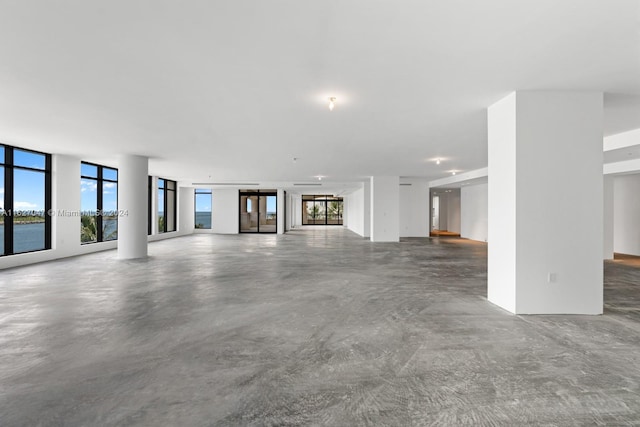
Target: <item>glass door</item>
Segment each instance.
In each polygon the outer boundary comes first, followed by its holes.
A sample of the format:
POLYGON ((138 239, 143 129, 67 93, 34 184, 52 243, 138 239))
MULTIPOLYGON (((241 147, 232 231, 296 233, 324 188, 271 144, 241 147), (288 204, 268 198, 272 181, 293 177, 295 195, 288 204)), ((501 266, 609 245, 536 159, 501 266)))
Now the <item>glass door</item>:
POLYGON ((277 193, 273 192, 254 191, 240 191, 240 233, 277 233, 277 193))

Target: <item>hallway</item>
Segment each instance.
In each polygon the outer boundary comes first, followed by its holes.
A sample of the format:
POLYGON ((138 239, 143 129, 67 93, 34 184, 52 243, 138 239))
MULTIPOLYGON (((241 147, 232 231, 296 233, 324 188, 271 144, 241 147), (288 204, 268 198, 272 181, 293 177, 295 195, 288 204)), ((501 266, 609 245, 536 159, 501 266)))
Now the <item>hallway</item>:
POLYGON ((513 316, 486 301, 486 244, 460 239, 404 239, 399 243, 373 244, 342 228, 326 227, 274 235, 195 235, 151 243, 147 260, 118 261, 114 251, 0 271, 0 412, 3 426, 36 425, 378 425, 511 425, 527 423, 565 425, 632 423, 640 420, 640 268, 618 261, 605 263, 605 314, 601 316, 513 316))

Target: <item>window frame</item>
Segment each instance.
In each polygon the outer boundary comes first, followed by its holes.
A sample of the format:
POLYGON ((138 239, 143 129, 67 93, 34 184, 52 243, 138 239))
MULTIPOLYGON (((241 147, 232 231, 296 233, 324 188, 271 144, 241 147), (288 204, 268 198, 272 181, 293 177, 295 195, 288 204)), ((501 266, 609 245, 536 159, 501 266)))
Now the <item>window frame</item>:
POLYGON ((3 218, 4 244, 0 257, 50 250, 52 247, 52 213, 51 209, 52 203, 52 154, 5 144, 0 144, 4 151, 4 157, 0 159, 0 165, 3 169, 4 177, 4 196, 3 205, 4 209, 3 218), (44 221, 44 248, 18 252, 15 252, 14 241, 14 217, 15 219, 14 198, 15 170, 21 170, 42 173, 44 178, 44 207, 43 211, 44 221), (17 150, 44 156, 44 169, 30 167, 14 164, 14 152, 17 150))
POLYGON ((305 226, 315 225, 324 226, 344 226, 344 199, 345 198, 331 195, 302 195, 301 199, 302 203, 302 225, 305 226), (324 223, 316 223, 314 218, 314 224, 309 224, 305 214, 307 212, 306 205, 309 202, 321 205, 323 208, 324 223), (339 202, 339 223, 329 223, 329 202, 339 202), (304 222, 306 218, 307 223, 304 222))
MULTIPOLYGON (((163 196, 164 218, 162 230, 160 230, 159 223, 159 215, 158 218, 158 234, 177 231, 178 218, 177 205, 177 182, 175 181, 166 179, 161 177, 157 177, 158 183, 156 186, 156 191, 163 190, 163 196), (173 229, 168 229, 168 223, 167 219, 168 215, 168 208, 169 192, 173 192, 174 194, 172 206, 174 222, 173 223, 173 229), (164 186, 160 188, 160 180, 164 181, 164 186), (168 182, 173 184, 173 188, 169 188, 168 182)), ((156 205, 156 215, 158 210, 156 205)))
POLYGON ((213 206, 213 198, 212 189, 199 188, 195 188, 194 191, 194 229, 211 230, 213 226, 212 210, 213 206), (209 212, 211 217, 210 220, 210 227, 206 227, 198 228, 197 217, 197 195, 209 195, 211 200, 211 208, 209 212))
MULTIPOLYGON (((96 194, 97 197, 96 202, 96 241, 81 242, 81 245, 100 243, 119 240, 117 233, 115 239, 104 240, 103 224, 104 208, 103 204, 104 200, 104 182, 115 183, 117 191, 119 191, 118 184, 118 179, 115 180, 104 178, 103 169, 111 169, 117 171, 119 179, 119 172, 117 168, 85 161, 81 161, 81 169, 80 180, 95 180, 97 185, 96 194), (82 175, 82 165, 92 166, 96 167, 96 177, 82 175)), ((116 197, 116 222, 118 219, 118 200, 116 197)), ((83 218, 81 214, 79 218, 83 218)))

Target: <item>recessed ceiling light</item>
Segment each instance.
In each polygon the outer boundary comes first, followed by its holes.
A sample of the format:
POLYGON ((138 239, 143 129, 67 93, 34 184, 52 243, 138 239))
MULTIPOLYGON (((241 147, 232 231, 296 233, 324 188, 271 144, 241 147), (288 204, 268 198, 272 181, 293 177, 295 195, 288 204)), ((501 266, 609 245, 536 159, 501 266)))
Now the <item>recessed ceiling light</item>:
POLYGON ((438 157, 436 160, 436 164, 439 165, 440 164, 440 160, 438 157))
POLYGON ((454 171, 453 170, 452 175, 456 175, 456 172, 454 171))
POLYGON ((334 111, 333 110, 335 106, 336 98, 334 97, 329 97, 329 104, 328 106, 330 111, 334 111))

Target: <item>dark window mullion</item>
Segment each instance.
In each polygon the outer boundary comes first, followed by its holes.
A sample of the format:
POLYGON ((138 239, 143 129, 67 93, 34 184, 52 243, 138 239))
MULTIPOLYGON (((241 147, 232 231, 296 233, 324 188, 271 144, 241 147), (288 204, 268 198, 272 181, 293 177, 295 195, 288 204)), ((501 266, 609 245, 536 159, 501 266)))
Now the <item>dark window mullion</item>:
POLYGON ((102 166, 98 166, 97 173, 97 205, 96 230, 97 242, 104 242, 103 229, 103 193, 102 166))
POLYGON ((52 207, 52 179, 51 175, 52 165, 52 157, 50 154, 46 154, 45 161, 45 204, 44 208, 45 224, 45 249, 52 249, 52 215, 50 215, 52 207))
POLYGON ((10 212, 10 215, 6 215, 5 218, 4 228, 5 236, 4 246, 6 255, 13 254, 13 236, 14 200, 13 153, 13 147, 5 147, 5 206, 4 204, 5 212, 10 212))

